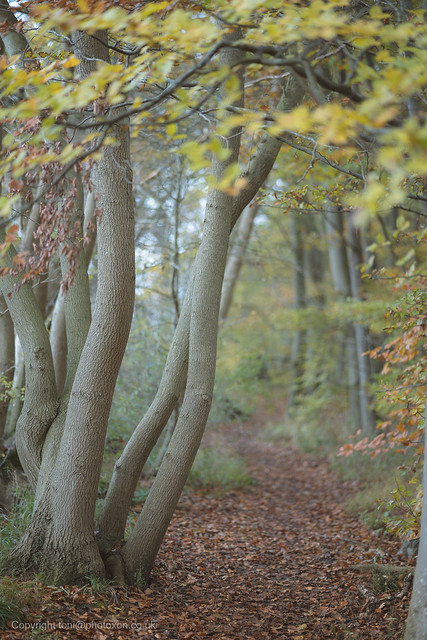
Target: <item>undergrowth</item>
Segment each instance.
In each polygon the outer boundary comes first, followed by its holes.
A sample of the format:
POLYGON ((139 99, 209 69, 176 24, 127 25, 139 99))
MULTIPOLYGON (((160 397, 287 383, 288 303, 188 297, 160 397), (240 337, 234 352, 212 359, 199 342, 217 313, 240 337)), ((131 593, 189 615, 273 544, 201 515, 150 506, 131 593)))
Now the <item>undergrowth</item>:
POLYGON ((23 582, 7 577, 0 578, 0 628, 4 629, 9 621, 19 622, 25 619, 29 611, 36 606, 39 600, 39 594, 40 588, 37 582, 23 582))
POLYGON ((13 496, 13 501, 9 512, 5 513, 0 513, 0 527, 1 539, 0 562, 0 574, 3 574, 8 568, 7 566, 9 553, 22 537, 27 527, 31 517, 33 506, 33 494, 30 488, 26 485, 21 485, 19 482, 13 481, 10 488, 10 492, 13 496))
POLYGON ((240 456, 224 452, 216 448, 206 447, 199 450, 197 454, 188 478, 187 485, 198 489, 213 490, 219 493, 237 489, 251 484, 252 480, 247 472, 245 462, 240 456))

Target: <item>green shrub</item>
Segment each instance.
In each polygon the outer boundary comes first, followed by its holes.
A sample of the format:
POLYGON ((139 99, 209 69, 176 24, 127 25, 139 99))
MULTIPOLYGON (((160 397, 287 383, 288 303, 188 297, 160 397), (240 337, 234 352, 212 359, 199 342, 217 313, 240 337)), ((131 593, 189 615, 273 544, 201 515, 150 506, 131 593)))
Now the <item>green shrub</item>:
POLYGON ((210 447, 200 449, 197 454, 187 482, 191 486, 198 488, 228 491, 251 484, 252 480, 247 472, 244 460, 239 456, 229 454, 215 448, 210 447))

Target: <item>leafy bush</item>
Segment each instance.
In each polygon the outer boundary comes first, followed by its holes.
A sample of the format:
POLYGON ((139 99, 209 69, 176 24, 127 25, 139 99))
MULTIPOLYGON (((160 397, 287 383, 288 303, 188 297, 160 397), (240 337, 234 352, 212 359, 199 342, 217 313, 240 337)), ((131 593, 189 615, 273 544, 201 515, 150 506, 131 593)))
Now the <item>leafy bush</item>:
POLYGON ((187 482, 191 486, 198 488, 228 491, 251 484, 252 480, 246 470, 246 466, 244 460, 240 457, 236 455, 231 455, 215 448, 201 448, 197 454, 187 482))

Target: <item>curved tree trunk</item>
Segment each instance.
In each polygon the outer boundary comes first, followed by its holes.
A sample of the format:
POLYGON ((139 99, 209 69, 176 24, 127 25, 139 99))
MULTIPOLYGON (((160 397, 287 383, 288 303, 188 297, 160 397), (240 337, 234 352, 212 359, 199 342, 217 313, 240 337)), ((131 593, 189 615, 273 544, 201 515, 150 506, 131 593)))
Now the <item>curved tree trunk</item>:
MULTIPOLYGON (((28 284, 21 286, 15 291, 15 278, 8 275, 0 278, 0 286, 7 302, 10 313, 23 350, 26 365, 25 398, 22 410, 16 426, 16 445, 21 464, 32 486, 36 487, 42 455, 42 449, 46 434, 57 414, 58 404, 52 356, 48 337, 43 318, 32 288, 28 284)), ((17 253, 12 246, 8 249, 6 260, 7 266, 13 266, 13 259, 17 253)))
MULTIPOLYGON (((52 350, 58 394, 61 395, 63 391, 67 375, 67 336, 65 307, 66 301, 62 291, 58 291, 57 297, 53 311, 50 332, 50 339, 52 350)), ((96 234, 92 233, 90 237, 90 241, 86 247, 80 251, 78 261, 78 271, 76 275, 76 280, 78 280, 72 288, 74 293, 83 285, 84 295, 83 306, 87 301, 87 296, 89 292, 86 286, 88 266, 90 262, 95 242, 96 234), (83 271, 85 280, 81 281, 83 271)), ((89 192, 86 198, 86 202, 84 208, 84 221, 80 211, 79 219, 84 224, 85 234, 88 230, 89 224, 93 223, 95 205, 93 192, 89 192)), ((68 269, 67 263, 63 261, 62 266, 62 275, 64 277, 68 269)), ((81 327, 81 331, 86 338, 88 328, 84 330, 85 324, 81 327)), ((69 315, 68 325, 72 320, 72 316, 69 315)), ((82 206, 79 204, 77 208, 81 210, 82 206)))
MULTIPOLYGON (((42 473, 33 516, 22 542, 15 551, 13 561, 20 566, 35 565, 57 583, 80 581, 88 575, 105 576, 105 568, 100 556, 93 529, 94 512, 108 419, 115 383, 128 337, 133 312, 135 279, 134 268, 134 207, 130 161, 130 138, 126 122, 111 128, 117 144, 105 148, 93 172, 92 178, 102 216, 98 223, 98 286, 93 317, 86 340, 81 328, 89 323, 90 309, 87 283, 84 288, 86 292, 86 304, 78 297, 81 316, 76 318, 76 301, 71 292, 70 298, 65 300, 65 316, 69 342, 67 378, 58 417, 45 442, 42 473), (67 305, 73 307, 73 312, 67 315, 67 305), (51 472, 51 461, 55 459, 55 466, 51 472)), ((97 39, 81 34, 76 35, 76 54, 81 61, 82 76, 89 74, 98 60, 109 60, 105 34, 97 33, 97 39)), ((86 277, 86 268, 76 273, 76 278, 86 277)), ((51 374, 56 391, 55 377, 52 363, 51 374)))
MULTIPOLYGON (((98 286, 92 321, 78 365, 69 401, 63 434, 52 479, 52 526, 48 532, 44 549, 46 568, 59 568, 55 579, 60 582, 77 581, 89 574, 104 575, 104 566, 99 553, 93 529, 93 520, 109 413, 116 380, 128 338, 133 312, 135 280, 134 249, 134 211, 129 130, 125 122, 113 127, 112 132, 117 141, 116 145, 104 148, 102 156, 95 167, 92 178, 102 216, 98 225, 98 286)), ((96 60, 109 60, 105 33, 97 33, 97 39, 78 33, 75 48, 77 57, 81 60, 81 72, 84 77, 93 69, 96 60)))
MULTIPOLYGON (((101 553, 106 556, 113 547, 119 545, 123 539, 126 522, 135 489, 144 465, 152 449, 157 441, 185 387, 188 367, 190 316, 193 293, 194 278, 191 278, 181 311, 159 387, 155 397, 145 416, 137 426, 125 448, 122 455, 115 465, 98 527, 99 531, 98 537, 101 553)), ((254 197, 266 179, 273 166, 281 147, 282 142, 265 133, 241 175, 246 180, 245 185, 233 199, 230 232, 238 220, 241 213, 254 197)), ((278 110, 289 110, 298 105, 304 92, 299 85, 290 79, 285 93, 278 105, 278 110)))
MULTIPOLYGON (((65 424, 70 396, 79 362, 91 323, 91 310, 86 255, 81 242, 77 258, 74 280, 66 294, 60 293, 64 319, 64 331, 68 347, 68 356, 65 363, 65 377, 61 394, 60 405, 57 417, 47 434, 43 449, 39 481, 37 485, 36 500, 37 504, 51 478, 58 452, 65 424)), ((79 222, 83 225, 83 188, 80 176, 77 176, 77 193, 74 208, 72 223, 79 222)), ((66 251, 60 258, 63 279, 71 267, 66 251)), ((59 371, 55 370, 57 377, 59 371)))
MULTIPOLYGON (((233 199, 231 193, 214 188, 207 196, 203 236, 194 267, 194 280, 190 321, 188 374, 184 397, 179 418, 156 478, 136 524, 122 552, 126 576, 132 583, 137 578, 147 579, 169 523, 180 497, 201 441, 211 406, 215 375, 219 308, 230 233, 233 199)), ((241 131, 232 130, 224 145, 231 151, 226 160, 214 159, 212 172, 217 183, 223 177, 227 168, 238 162, 241 131)), ((220 55, 220 65, 232 68, 241 57, 240 52, 225 48, 220 55)), ((240 72, 241 97, 235 106, 243 106, 243 80, 240 72)), ((229 36, 231 41, 240 38, 241 33, 237 31, 229 36)))

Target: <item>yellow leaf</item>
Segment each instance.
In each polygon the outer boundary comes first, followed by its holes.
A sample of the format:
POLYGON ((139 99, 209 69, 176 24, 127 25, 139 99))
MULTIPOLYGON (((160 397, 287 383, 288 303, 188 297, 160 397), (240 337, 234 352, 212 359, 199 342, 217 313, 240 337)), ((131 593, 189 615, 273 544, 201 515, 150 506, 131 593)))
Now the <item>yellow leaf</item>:
POLYGON ((166 134, 171 137, 174 136, 177 130, 177 127, 175 123, 170 123, 166 128, 166 134))
POLYGON ((73 55, 75 54, 73 54, 63 63, 63 67, 66 68, 71 68, 77 66, 79 63, 80 65, 80 60, 73 55))
POLYGON ((89 14, 90 12, 89 4, 88 4, 87 0, 77 0, 77 4, 80 12, 82 13, 89 14))
POLYGON ((375 20, 380 20, 389 16, 382 11, 382 8, 376 5, 372 7, 371 8, 369 12, 370 17, 375 20))

